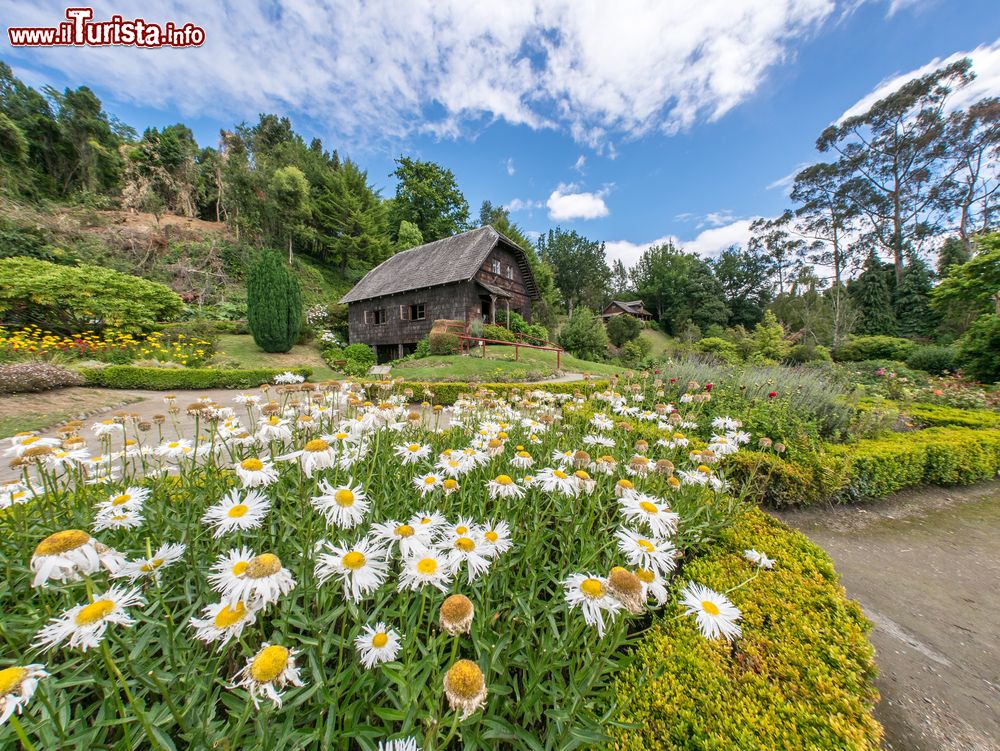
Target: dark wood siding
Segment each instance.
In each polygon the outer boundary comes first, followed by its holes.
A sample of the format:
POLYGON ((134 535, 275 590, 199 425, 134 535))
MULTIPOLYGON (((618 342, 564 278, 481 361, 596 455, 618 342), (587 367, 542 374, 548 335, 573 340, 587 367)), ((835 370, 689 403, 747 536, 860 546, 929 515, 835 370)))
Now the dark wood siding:
POLYGON ((447 319, 467 321, 479 308, 479 298, 471 283, 465 282, 417 290, 351 303, 348 312, 349 338, 351 343, 364 343, 372 346, 404 344, 414 344, 429 333, 434 320, 447 319), (424 320, 408 320, 410 305, 424 304, 424 320), (386 309, 386 324, 373 324, 373 312, 379 309, 386 309))
MULTIPOLYGON (((519 313, 527 320, 531 321, 531 299, 527 292, 517 257, 509 250, 499 243, 490 254, 479 271, 475 274, 475 279, 500 288, 511 294, 510 309, 519 313), (499 274, 493 272, 493 260, 499 261, 499 274), (512 278, 508 278, 506 269, 512 269, 512 278)), ((505 310, 505 302, 498 298, 497 303, 497 311, 505 310)), ((488 296, 488 292, 481 290, 482 294, 488 296)))

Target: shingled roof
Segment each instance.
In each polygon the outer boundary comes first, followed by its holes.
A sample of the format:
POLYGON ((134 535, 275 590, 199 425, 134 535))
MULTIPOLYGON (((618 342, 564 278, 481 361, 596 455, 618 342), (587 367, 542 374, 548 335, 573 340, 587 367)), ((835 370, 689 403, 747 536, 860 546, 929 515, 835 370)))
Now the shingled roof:
POLYGON ((349 303, 418 289, 472 280, 496 245, 502 242, 517 258, 526 290, 531 297, 538 297, 538 291, 524 250, 488 225, 480 228, 422 245, 396 254, 372 270, 339 301, 349 303))

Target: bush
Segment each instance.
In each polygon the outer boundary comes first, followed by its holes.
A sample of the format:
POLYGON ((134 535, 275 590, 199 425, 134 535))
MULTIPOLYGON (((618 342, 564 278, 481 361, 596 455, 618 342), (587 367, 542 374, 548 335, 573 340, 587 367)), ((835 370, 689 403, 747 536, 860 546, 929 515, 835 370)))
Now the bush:
POLYGON ((166 345, 178 342, 195 340, 201 343, 200 348, 204 350, 203 360, 209 359, 214 352, 217 344, 220 331, 218 322, 201 319, 169 324, 160 327, 159 331, 162 337, 161 342, 166 345))
POLYGON ((377 361, 376 355, 370 346, 359 343, 348 345, 343 351, 343 358, 347 361, 342 370, 349 375, 359 377, 367 374, 371 367, 375 365, 377 361))
POLYGON ((700 352, 713 355, 722 361, 728 364, 737 364, 742 361, 736 345, 722 338, 714 337, 706 337, 695 343, 695 349, 700 352))
POLYGON ((324 348, 321 353, 323 360, 332 368, 336 369, 342 366, 342 362, 346 359, 342 348, 332 345, 324 348))
POLYGON ((627 342, 635 340, 640 334, 643 328, 642 322, 638 319, 630 315, 622 314, 613 316, 608 320, 606 325, 608 337, 612 344, 616 347, 621 347, 627 342))
POLYGON ((487 324, 483 326, 483 338, 509 342, 515 342, 516 338, 515 333, 499 325, 487 324))
POLYGON ((972 324, 959 341, 958 350, 958 360, 968 376, 986 383, 994 383, 1000 380, 1000 316, 991 313, 981 316, 972 324))
POLYGON ((637 338, 630 341, 626 342, 620 351, 619 357, 623 365, 627 367, 637 367, 648 355, 652 345, 650 341, 644 338, 637 338))
MULTIPOLYGON (((88 385, 110 388, 162 390, 177 389, 233 389, 250 388, 272 382, 275 376, 288 371, 290 369, 223 369, 201 368, 166 368, 123 366, 109 366, 102 368, 83 368, 82 373, 88 385)), ((313 372, 308 368, 292 368, 292 372, 308 378, 313 372)))
POLYGON ((137 333, 151 329, 156 322, 176 318, 184 308, 179 296, 163 284, 98 266, 82 265, 74 266, 60 265, 44 261, 18 257, 0 260, 0 314, 7 322, 21 324, 35 323, 62 333, 110 326, 126 333, 137 333))
POLYGON ((811 541, 757 510, 751 510, 721 536, 718 545, 685 566, 676 582, 696 581, 721 592, 740 584, 754 574, 753 566, 743 556, 744 549, 754 548, 777 560, 774 569, 761 571, 759 578, 729 595, 742 612, 743 637, 733 645, 701 638, 692 618, 679 617, 682 610, 676 605, 664 611, 638 645, 629 667, 620 674, 615 687, 619 705, 610 728, 611 748, 621 751, 658 751, 698 749, 767 749, 778 751, 809 749, 878 751, 882 731, 871 712, 879 696, 872 684, 876 673, 873 650, 866 637, 870 627, 859 606, 846 598, 829 556, 811 541))
POLYGON ((464 322, 441 319, 434 321, 429 336, 429 351, 431 355, 449 355, 458 353, 460 349, 460 342, 459 335, 452 330, 464 326, 464 322))
MULTIPOLYGON (((499 397, 506 396, 513 392, 526 393, 537 390, 555 394, 572 394, 580 393, 586 396, 609 389, 609 380, 594 381, 562 382, 550 383, 491 383, 475 384, 464 382, 400 382, 395 385, 396 394, 409 390, 412 394, 412 401, 421 402, 425 401, 431 404, 446 406, 453 404, 462 394, 470 398, 477 394, 492 394, 499 397)), ((377 381, 365 384, 371 397, 380 399, 385 395, 377 381)))
POLYGON ((914 370, 924 371, 936 375, 940 375, 956 370, 956 360, 957 354, 954 348, 945 346, 916 346, 906 359, 906 366, 914 370))
POLYGON ((600 361, 605 359, 607 355, 609 342, 607 332, 603 323, 590 309, 583 306, 578 306, 569 319, 558 332, 558 344, 578 358, 593 361, 600 361))
POLYGON ((264 351, 278 353, 288 352, 297 341, 301 328, 303 315, 300 289, 297 281, 290 275, 281 258, 275 251, 265 249, 259 252, 249 270, 247 282, 248 322, 256 344, 264 351))
POLYGON ((853 337, 834 351, 834 360, 845 362, 853 362, 871 360, 905 361, 916 347, 915 343, 907 339, 896 337, 880 335, 871 336, 853 337))
POLYGON ((961 409, 931 404, 918 404, 907 405, 905 411, 913 421, 927 427, 948 426, 956 426, 983 429, 1000 429, 1000 414, 986 410, 961 409))
POLYGON ((414 359, 424 358, 430 356, 430 341, 429 337, 423 337, 417 344, 414 353, 414 359))
POLYGON ((793 506, 805 506, 828 501, 840 495, 848 486, 849 457, 839 457, 817 452, 806 453, 792 461, 772 452, 763 452, 744 450, 726 457, 724 465, 727 477, 736 493, 744 493, 757 503, 777 508, 793 506))
POLYGON ((801 364, 812 362, 829 362, 833 360, 829 349, 823 345, 807 344, 796 344, 791 349, 789 353, 788 358, 792 363, 801 364))
POLYGON ((9 394, 27 392, 37 392, 66 387, 82 385, 85 379, 77 373, 64 367, 42 361, 26 361, 13 364, 0 365, 0 394, 9 394))

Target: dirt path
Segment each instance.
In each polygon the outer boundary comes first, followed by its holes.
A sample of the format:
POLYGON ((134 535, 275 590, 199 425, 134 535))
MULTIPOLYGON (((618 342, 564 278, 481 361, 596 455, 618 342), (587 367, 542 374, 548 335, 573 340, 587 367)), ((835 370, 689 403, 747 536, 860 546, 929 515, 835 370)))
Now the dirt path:
POLYGON ((885 748, 894 751, 1000 751, 1000 499, 1000 481, 969 488, 916 490, 874 504, 778 513, 779 518, 802 531, 831 554, 848 594, 859 602, 875 626, 871 636, 880 672, 878 684, 882 697, 875 714, 886 728, 885 748))

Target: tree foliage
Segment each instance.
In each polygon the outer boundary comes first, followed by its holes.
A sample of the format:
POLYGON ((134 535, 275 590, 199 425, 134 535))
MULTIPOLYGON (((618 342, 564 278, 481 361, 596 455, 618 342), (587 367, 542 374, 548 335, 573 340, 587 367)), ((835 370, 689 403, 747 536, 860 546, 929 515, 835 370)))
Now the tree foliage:
POLYGON ((709 264, 697 255, 680 250, 670 243, 647 248, 631 271, 637 295, 654 311, 656 319, 668 333, 678 335, 690 322, 703 330, 713 324, 724 324, 728 317, 728 310, 723 299, 723 291, 709 264))
POLYGON ((602 309, 608 299, 608 281, 610 274, 606 261, 604 243, 590 240, 574 231, 566 231, 558 227, 538 238, 537 245, 539 257, 551 268, 554 282, 566 307, 566 311, 571 315, 578 306, 585 306, 596 312, 602 309))
POLYGON ((762 319, 766 308, 772 299, 774 289, 772 280, 776 265, 773 259, 756 246, 751 245, 745 249, 735 244, 721 253, 710 265, 719 284, 728 313, 727 326, 740 325, 750 328, 762 319))
POLYGON ((609 340, 604 324, 588 307, 582 305, 577 307, 558 333, 558 344, 580 359, 595 361, 601 361, 607 357, 609 340))
POLYGON ((288 272, 277 253, 269 250, 261 250, 249 270, 247 281, 247 315, 249 327, 257 345, 266 352, 288 352, 295 343, 299 335, 302 323, 302 302, 298 283, 288 272))
POLYGON ((606 326, 608 337, 612 344, 616 347, 621 347, 628 342, 637 339, 643 329, 643 325, 641 321, 633 316, 625 314, 621 314, 610 317, 607 322, 606 326))
POLYGON ((469 206, 459 187, 452 171, 436 163, 401 156, 396 159, 396 168, 392 174, 398 181, 390 212, 393 226, 398 227, 403 220, 418 226, 425 243, 447 237, 465 230, 469 219, 469 206))

